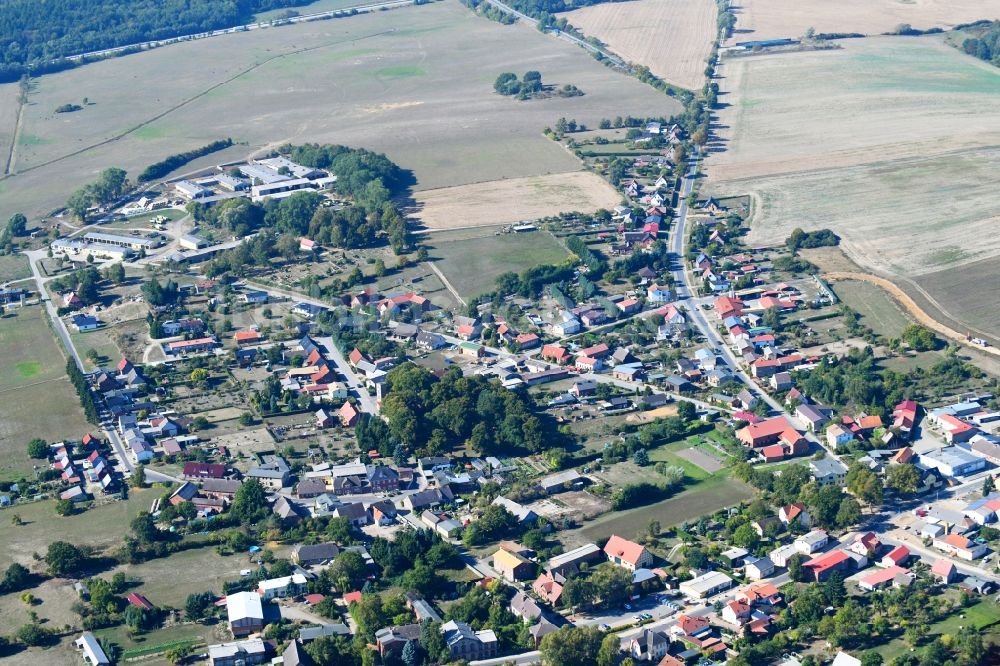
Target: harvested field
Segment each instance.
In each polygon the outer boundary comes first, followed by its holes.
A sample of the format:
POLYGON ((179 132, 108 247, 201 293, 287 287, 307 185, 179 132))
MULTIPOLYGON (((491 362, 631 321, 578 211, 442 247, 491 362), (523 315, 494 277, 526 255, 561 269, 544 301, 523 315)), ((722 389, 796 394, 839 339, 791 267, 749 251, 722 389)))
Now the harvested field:
POLYGON ((28 307, 0 318, 0 394, 0 479, 12 479, 31 474, 32 466, 25 449, 28 442, 35 437, 55 441, 71 438, 79 439, 89 428, 74 390, 65 374, 65 359, 50 331, 46 313, 41 307, 28 307))
POLYGON ((870 328, 880 335, 892 337, 897 336, 912 320, 905 312, 885 291, 870 283, 857 281, 839 281, 833 289, 842 302, 861 315, 861 323, 870 328))
MULTIPOLYGON (((479 182, 568 172, 581 167, 577 159, 541 133, 561 115, 595 127, 602 117, 668 115, 681 111, 679 104, 648 86, 604 67, 577 47, 525 25, 504 26, 478 17, 457 3, 436 3, 336 20, 311 22, 187 42, 39 78, 25 121, 25 133, 33 139, 19 147, 18 175, 0 182, 0 220, 21 209, 32 218, 63 204, 68 194, 108 166, 119 166, 133 175, 153 161, 228 136, 245 144, 192 162, 185 170, 218 163, 248 152, 286 142, 333 142, 381 151, 415 174, 418 189, 432 189, 479 182), (496 95, 491 86, 498 72, 539 70, 548 84, 574 84, 587 94, 581 97, 520 101, 496 95), (86 97, 94 104, 74 114, 53 114, 56 105, 86 97)), ((10 93, 0 86, 0 97, 10 93)))
POLYGON ((705 79, 704 71, 716 32, 717 6, 712 0, 635 0, 628 2, 599 4, 572 11, 565 15, 569 22, 589 36, 594 36, 606 44, 615 53, 630 62, 648 67, 653 74, 672 84, 692 90, 700 89, 705 79))
POLYGON ((577 171, 567 173, 487 182, 421 191, 416 194, 415 219, 430 229, 447 229, 456 227, 504 225, 569 212, 592 213, 599 209, 610 209, 621 202, 622 197, 606 180, 591 172, 577 171))
POLYGON ((812 171, 870 163, 884 163, 1000 144, 1000 115, 994 113, 1000 92, 1000 69, 961 53, 936 36, 916 38, 883 37, 839 42, 842 49, 785 54, 773 54, 723 60, 720 100, 729 105, 718 114, 725 151, 713 154, 706 164, 709 179, 718 182, 790 172, 812 171))
POLYGON ((438 239, 436 234, 426 237, 431 257, 451 285, 458 290, 463 297, 472 297, 492 290, 499 275, 509 271, 520 273, 524 270, 538 265, 561 262, 568 257, 568 252, 560 241, 544 230, 529 233, 490 235, 451 241, 438 239))
MULTIPOLYGON (((991 341, 995 345, 1000 345, 1000 309, 995 288, 982 289, 984 284, 995 284, 998 271, 997 261, 994 257, 964 264, 960 266, 923 274, 914 278, 912 282, 899 284, 913 300, 930 314, 962 333, 970 331, 991 341)), ((985 237, 976 239, 983 243, 985 237)), ((990 231, 990 238, 996 235, 990 231)))
POLYGON ((906 23, 923 30, 934 27, 949 28, 959 24, 985 19, 1000 19, 1000 0, 840 0, 833 2, 822 0, 743 0, 738 11, 738 28, 740 32, 734 41, 758 40, 788 37, 801 37, 810 26, 818 33, 859 33, 871 35, 894 31, 898 25, 906 23))
POLYGON ((707 160, 708 190, 715 194, 751 193, 753 200, 751 244, 781 243, 796 226, 806 229, 829 227, 842 237, 842 249, 863 269, 895 280, 918 304, 913 309, 954 320, 948 325, 961 332, 968 326, 981 333, 994 327, 995 295, 973 286, 995 274, 1000 240, 993 231, 1000 216, 1000 205, 991 185, 1000 163, 1000 116, 994 112, 1000 97, 1000 69, 961 54, 936 37, 878 38, 846 41, 842 50, 728 59, 723 67, 726 107, 719 115, 723 143, 730 141, 726 150, 707 160))

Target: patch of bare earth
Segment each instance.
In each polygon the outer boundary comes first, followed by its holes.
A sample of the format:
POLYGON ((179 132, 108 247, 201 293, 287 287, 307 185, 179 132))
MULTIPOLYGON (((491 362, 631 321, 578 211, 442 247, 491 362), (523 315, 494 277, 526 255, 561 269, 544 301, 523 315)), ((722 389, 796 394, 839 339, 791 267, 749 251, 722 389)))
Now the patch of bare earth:
POLYGON ((602 178, 591 172, 578 171, 551 175, 493 181, 421 191, 415 194, 416 210, 413 217, 428 228, 441 229, 508 224, 571 212, 590 213, 602 208, 609 209, 621 202, 620 194, 602 178))

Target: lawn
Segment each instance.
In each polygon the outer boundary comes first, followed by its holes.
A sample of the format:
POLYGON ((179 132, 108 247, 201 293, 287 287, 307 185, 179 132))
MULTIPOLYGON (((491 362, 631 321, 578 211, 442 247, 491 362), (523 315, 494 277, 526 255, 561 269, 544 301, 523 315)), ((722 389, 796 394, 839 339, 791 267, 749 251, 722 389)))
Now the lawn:
POLYGON ((20 505, 3 510, 0 514, 0 569, 5 569, 12 561, 18 561, 28 566, 32 565, 32 553, 44 554, 50 542, 64 540, 79 545, 88 545, 100 549, 116 546, 121 543, 129 523, 140 511, 149 509, 154 499, 160 495, 161 489, 133 489, 128 500, 113 502, 92 508, 74 516, 62 517, 55 513, 55 500, 49 500, 20 505), (23 524, 17 527, 10 522, 12 514, 20 516, 23 524))
POLYGON ((82 437, 90 427, 85 419, 76 394, 65 375, 65 359, 50 331, 46 313, 41 307, 29 307, 0 318, 0 394, 0 480, 12 480, 32 475, 32 464, 24 452, 27 442, 36 437, 52 441, 82 437))
POLYGON ((490 235, 460 240, 439 240, 437 235, 433 234, 428 237, 430 256, 451 284, 466 299, 495 289, 495 279, 504 272, 520 273, 527 269, 544 264, 558 263, 568 258, 568 252, 560 241, 547 232, 539 231, 530 233, 493 235, 492 230, 485 230, 490 235))
POLYGON ((20 254, 9 254, 0 256, 0 284, 11 281, 20 280, 31 277, 31 272, 27 257, 20 254))
POLYGON ((98 367, 107 366, 117 361, 121 354, 117 346, 109 336, 107 328, 100 328, 94 331, 80 332, 71 332, 70 336, 73 343, 84 362, 87 370, 92 370, 98 367), (96 364, 87 356, 90 350, 94 350, 98 356, 96 364))

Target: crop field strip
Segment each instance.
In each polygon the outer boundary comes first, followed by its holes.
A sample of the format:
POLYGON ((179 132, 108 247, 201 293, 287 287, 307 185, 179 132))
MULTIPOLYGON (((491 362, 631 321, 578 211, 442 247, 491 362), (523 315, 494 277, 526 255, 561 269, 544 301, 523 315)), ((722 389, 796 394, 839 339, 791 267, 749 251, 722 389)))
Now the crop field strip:
POLYGON ((604 43, 616 54, 630 62, 648 67, 653 74, 672 84, 692 90, 700 89, 704 81, 704 71, 716 32, 717 7, 713 0, 633 0, 628 2, 615 2, 593 5, 569 12, 566 17, 569 22, 589 36, 594 36, 604 43))

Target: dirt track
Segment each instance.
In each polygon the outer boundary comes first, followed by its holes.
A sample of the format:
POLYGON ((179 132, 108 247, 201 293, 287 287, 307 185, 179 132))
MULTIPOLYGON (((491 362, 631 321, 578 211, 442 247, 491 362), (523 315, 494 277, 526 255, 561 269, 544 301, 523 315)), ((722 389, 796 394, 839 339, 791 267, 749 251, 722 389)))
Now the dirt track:
POLYGON ((904 291, 887 279, 859 272, 828 272, 821 276, 828 281, 851 280, 866 282, 882 288, 922 325, 938 333, 949 340, 995 356, 1000 356, 1000 349, 993 347, 982 347, 968 343, 966 336, 936 320, 929 315, 908 295, 904 291))

